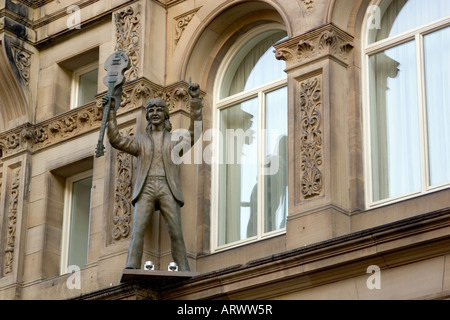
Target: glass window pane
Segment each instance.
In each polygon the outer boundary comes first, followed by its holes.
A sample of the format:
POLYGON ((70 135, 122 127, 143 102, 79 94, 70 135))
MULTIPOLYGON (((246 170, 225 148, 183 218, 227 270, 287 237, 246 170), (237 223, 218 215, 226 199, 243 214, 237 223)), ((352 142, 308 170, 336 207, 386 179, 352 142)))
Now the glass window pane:
POLYGON ((86 104, 95 100, 95 96, 97 93, 97 85, 98 69, 96 69, 81 75, 79 78, 78 99, 78 105, 76 106, 81 106, 86 104))
POLYGON ((273 44, 286 37, 286 31, 272 30, 263 33, 257 36, 240 49, 229 65, 224 77, 224 82, 221 91, 221 99, 243 91, 251 89, 274 80, 280 79, 286 76, 284 71, 286 62, 275 59, 273 44))
POLYGON ((287 194, 288 182, 287 135, 288 137, 287 126, 288 121, 287 116, 287 87, 282 88, 266 94, 265 118, 266 154, 265 165, 263 174, 264 180, 264 194, 265 222, 264 231, 269 232, 280 229, 285 228, 288 209, 288 199, 287 194))
POLYGON ((424 42, 426 85, 427 109, 429 158, 430 182, 432 186, 448 182, 450 181, 450 80, 450 27, 444 29, 425 36, 424 42))
POLYGON ((72 198, 70 230, 68 266, 72 265, 76 265, 81 268, 85 266, 87 262, 89 231, 90 209, 91 198, 92 176, 87 178, 74 182, 72 186, 72 198))
POLYGON ((416 65, 415 42, 410 42, 371 56, 369 61, 370 65, 370 92, 371 146, 372 166, 373 200, 376 201, 406 194, 421 189, 419 130, 418 103, 416 65))
POLYGON ((386 38, 391 37, 443 18, 450 16, 450 1, 446 0, 433 0, 429 2, 421 0, 388 0, 383 2, 379 7, 378 18, 376 13, 371 17, 373 18, 369 25, 370 30, 369 35, 369 44, 386 38), (381 17, 381 22, 374 21, 380 17, 381 17))
POLYGON ((253 99, 220 111, 220 131, 223 136, 223 158, 219 167, 219 239, 218 244, 222 245, 245 239, 256 235, 256 229, 257 195, 257 140, 258 112, 258 99, 253 99))

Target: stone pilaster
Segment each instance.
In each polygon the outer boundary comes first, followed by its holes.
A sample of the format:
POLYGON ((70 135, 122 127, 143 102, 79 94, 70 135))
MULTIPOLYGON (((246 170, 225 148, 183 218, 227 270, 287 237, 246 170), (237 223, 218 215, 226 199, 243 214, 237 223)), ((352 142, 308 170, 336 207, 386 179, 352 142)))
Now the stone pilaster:
POLYGON ((330 239, 349 232, 348 193, 349 188, 348 155, 348 105, 346 93, 348 89, 348 67, 352 62, 353 37, 331 23, 304 34, 294 37, 276 45, 276 58, 286 61, 286 71, 288 75, 289 99, 289 125, 290 161, 290 191, 289 214, 287 228, 288 243, 292 248, 330 239))

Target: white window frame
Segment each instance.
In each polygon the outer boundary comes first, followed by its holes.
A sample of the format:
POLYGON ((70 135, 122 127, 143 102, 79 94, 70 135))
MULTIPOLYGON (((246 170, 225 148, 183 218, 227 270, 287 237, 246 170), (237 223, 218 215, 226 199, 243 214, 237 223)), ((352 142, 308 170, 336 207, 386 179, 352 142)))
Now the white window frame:
MULTIPOLYGON (((253 29, 237 40, 227 53, 220 66, 217 73, 214 88, 213 128, 218 129, 220 126, 220 111, 239 103, 254 98, 258 98, 258 140, 259 159, 263 159, 265 148, 265 137, 260 136, 261 129, 264 128, 265 120, 265 95, 271 92, 287 86, 287 75, 284 77, 246 91, 243 91, 228 97, 220 98, 225 75, 234 58, 241 48, 250 41, 263 32, 276 29, 286 30, 281 24, 271 23, 253 29)), ((258 183, 257 220, 257 235, 252 237, 223 245, 218 246, 219 224, 218 210, 219 196, 219 163, 211 163, 212 176, 211 179, 211 222, 212 226, 211 231, 211 253, 218 252, 282 234, 286 233, 286 228, 283 228, 269 232, 264 232, 264 183, 258 183)), ((218 159, 221 152, 219 139, 212 138, 212 159, 218 159)), ((263 163, 258 166, 258 177, 262 176, 263 163)))
MULTIPOLYGON (((61 256, 60 273, 64 274, 68 273, 68 263, 69 255, 70 237, 71 225, 72 209, 72 195, 73 183, 77 181, 85 179, 93 176, 93 169, 71 176, 66 179, 64 193, 64 202, 63 225, 62 231, 61 252, 61 256)), ((90 228, 91 215, 92 203, 92 187, 91 189, 91 200, 89 216, 89 230, 90 228)), ((88 248, 89 246, 89 238, 88 240, 88 248)))
POLYGON ((71 85, 71 94, 70 109, 78 108, 79 90, 79 82, 80 76, 96 69, 98 69, 98 62, 94 62, 79 68, 73 71, 71 85))
POLYGON ((424 36, 450 26, 450 17, 443 18, 385 39, 369 44, 368 41, 370 31, 368 25, 369 19, 366 18, 362 27, 362 68, 363 102, 364 148, 365 167, 364 169, 366 194, 366 209, 371 209, 395 203, 448 188, 450 183, 446 183, 434 186, 430 186, 430 181, 428 155, 427 112, 426 89, 425 77, 424 36), (373 196, 372 161, 371 156, 371 137, 370 104, 369 57, 374 54, 382 52, 386 50, 408 42, 415 40, 416 48, 416 60, 419 116, 419 130, 421 165, 421 190, 395 197, 374 201, 373 196))

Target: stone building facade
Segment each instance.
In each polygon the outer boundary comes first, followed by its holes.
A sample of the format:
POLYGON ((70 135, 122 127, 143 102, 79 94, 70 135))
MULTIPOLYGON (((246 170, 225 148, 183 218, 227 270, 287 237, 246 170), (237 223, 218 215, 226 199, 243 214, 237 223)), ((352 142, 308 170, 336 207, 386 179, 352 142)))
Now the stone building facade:
MULTIPOLYGON (((418 106, 448 103, 449 79, 444 75, 437 82, 444 86, 436 93, 427 87, 428 53, 444 59, 446 50, 427 50, 432 36, 448 32, 450 21, 448 5, 440 10, 442 14, 392 35, 380 35, 385 30, 384 17, 395 12, 393 20, 401 25, 402 8, 417 1, 335 0, 116 0, 112 1, 28 0, 0 0, 0 299, 340 299, 444 299, 450 296, 450 177, 444 164, 435 164, 431 148, 437 140, 439 149, 449 150, 450 142, 426 130, 433 126, 430 109, 419 117, 419 166, 396 178, 388 174, 401 171, 403 158, 383 150, 383 144, 396 145, 385 135, 372 132, 384 125, 373 118, 387 118, 389 102, 373 102, 376 89, 386 95, 381 83, 397 77, 391 73, 383 78, 381 55, 402 74, 406 63, 395 63, 387 50, 414 41, 424 46, 418 52, 418 106), (112 148, 105 139, 105 157, 94 157, 102 116, 101 98, 106 94, 104 62, 114 50, 123 50, 131 60, 117 117, 122 135, 135 135, 145 132, 145 102, 151 97, 162 97, 168 102, 173 129, 185 128, 189 123, 188 80, 199 83, 203 93, 203 138, 193 147, 192 159, 181 166, 182 188, 186 203, 182 210, 183 229, 190 266, 198 275, 180 283, 156 286, 143 281, 121 282, 132 226, 131 198, 135 159, 112 148), (253 116, 258 143, 257 153, 270 142, 259 133, 284 113, 286 138, 287 154, 284 170, 286 182, 281 193, 275 226, 266 227, 273 217, 268 213, 275 182, 255 168, 257 201, 242 195, 252 193, 243 172, 257 167, 225 167, 205 156, 225 147, 206 134, 209 129, 232 128, 230 117, 245 118, 252 111, 225 113, 248 99, 261 99, 253 116), (227 73, 236 70, 259 44, 271 40, 269 63, 282 64, 283 76, 231 94, 220 91, 226 84, 238 81, 227 73), (419 187, 392 193, 395 180, 403 180, 419 171, 419 187), (264 111, 271 98, 269 93, 283 88, 286 97, 275 101, 275 111, 264 111), (78 225, 73 218, 83 204, 88 215, 78 225), (75 196, 89 199, 78 204, 75 196), (245 211, 256 203, 256 211, 245 211), (432 182, 435 175, 443 181, 432 182), (426 100, 436 94, 438 100, 426 100)), ((155 213, 145 240, 144 261, 152 260, 157 268, 164 271, 172 260, 169 239, 163 220, 155 213)), ((392 127, 402 127, 403 118, 394 115, 384 131, 394 135, 392 127)))

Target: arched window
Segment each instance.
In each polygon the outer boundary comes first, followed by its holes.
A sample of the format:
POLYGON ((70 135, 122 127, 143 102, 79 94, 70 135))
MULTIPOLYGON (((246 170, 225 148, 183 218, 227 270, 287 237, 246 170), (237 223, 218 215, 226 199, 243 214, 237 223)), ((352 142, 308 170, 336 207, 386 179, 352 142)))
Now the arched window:
POLYGON ((445 0, 435 0, 429 3, 419 0, 378 0, 379 5, 371 6, 365 25, 366 40, 364 45, 365 101, 367 168, 368 205, 372 206, 429 192, 449 186, 450 180, 450 2, 445 0))
POLYGON ((273 44, 286 37, 286 31, 270 26, 256 28, 239 39, 225 57, 219 70, 215 88, 215 102, 214 125, 219 138, 215 139, 216 161, 212 163, 213 169, 213 222, 215 230, 213 234, 213 248, 218 249, 259 239, 284 231, 286 222, 288 200, 287 192, 287 78, 284 71, 285 63, 275 59, 273 44))

